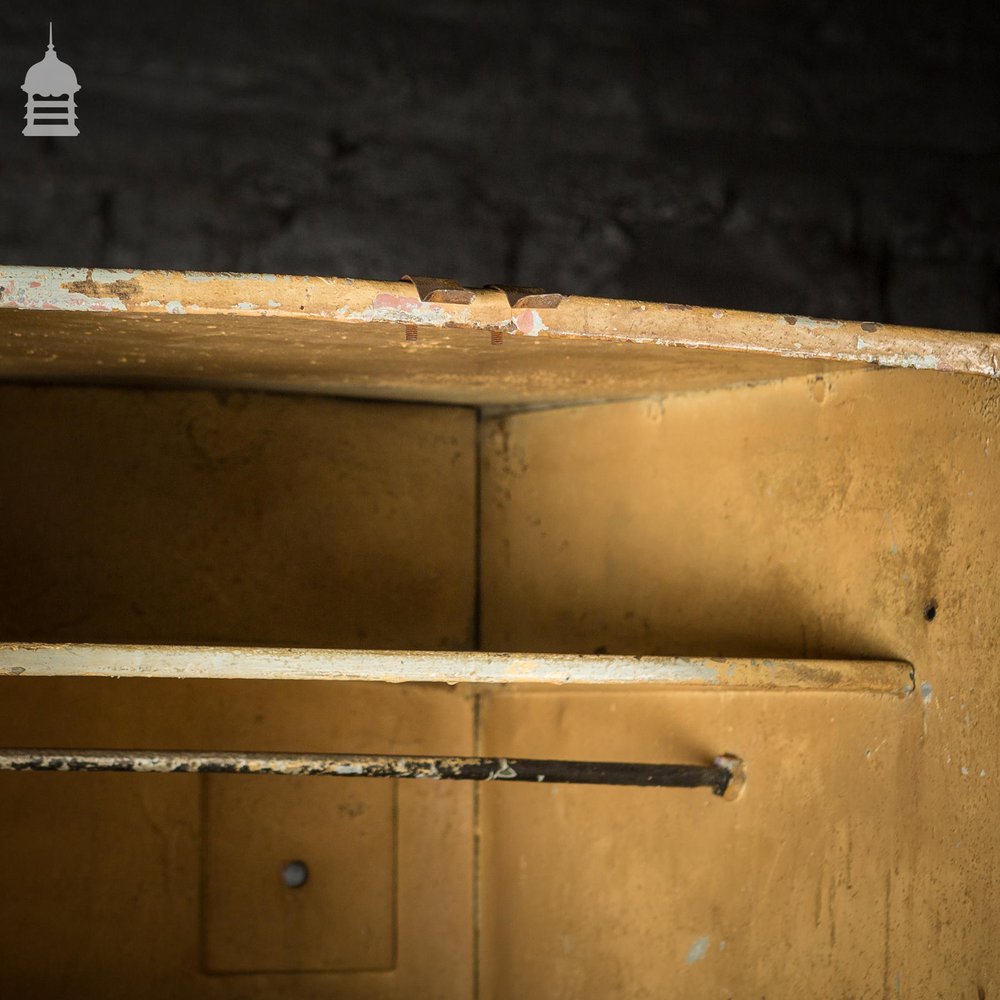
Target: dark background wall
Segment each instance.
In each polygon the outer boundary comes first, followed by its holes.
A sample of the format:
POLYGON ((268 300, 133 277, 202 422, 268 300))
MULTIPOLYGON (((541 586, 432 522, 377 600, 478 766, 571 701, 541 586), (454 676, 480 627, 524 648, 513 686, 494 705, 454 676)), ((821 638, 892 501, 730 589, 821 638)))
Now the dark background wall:
POLYGON ((1000 22, 996 3, 880 3, 867 0, 612 2, 597 4, 484 0, 418 2, 50 3, 12 4, 0 11, 0 260, 9 263, 251 270, 393 278, 408 272, 446 275, 470 284, 501 282, 542 285, 552 290, 983 330, 1000 328, 1000 22), (50 16, 58 52, 79 74, 79 139, 23 138, 23 72, 43 55, 50 16))

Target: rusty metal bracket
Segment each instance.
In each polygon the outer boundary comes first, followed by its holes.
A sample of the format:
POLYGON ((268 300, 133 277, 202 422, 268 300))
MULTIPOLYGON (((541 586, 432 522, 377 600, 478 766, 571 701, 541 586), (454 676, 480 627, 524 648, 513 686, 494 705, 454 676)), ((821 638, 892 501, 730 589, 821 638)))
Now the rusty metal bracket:
POLYGON ((543 289, 535 287, 510 286, 495 284, 485 286, 492 290, 496 290, 504 293, 511 308, 556 308, 566 298, 562 294, 547 292, 543 289))
POLYGON ((640 787, 710 788, 714 794, 730 801, 738 797, 746 783, 743 760, 729 753, 718 756, 711 765, 661 764, 550 760, 495 757, 433 757, 423 756, 298 754, 267 752, 116 750, 0 749, 0 771, 272 774, 302 776, 417 778, 444 780, 503 781, 627 786, 640 787))
POLYGON ((460 304, 469 304, 475 299, 475 293, 452 279, 433 277, 404 275, 402 280, 412 283, 416 288, 418 296, 421 302, 426 302, 460 304))
MULTIPOLYGON (((409 282, 415 286, 420 302, 427 302, 459 304, 469 304, 475 300, 475 290, 466 287, 452 279, 437 277, 404 275, 402 280, 409 282)), ((506 296, 510 309, 518 308, 549 309, 558 307, 565 297, 561 294, 549 292, 537 287, 513 286, 497 284, 486 285, 484 290, 499 291, 506 296)))

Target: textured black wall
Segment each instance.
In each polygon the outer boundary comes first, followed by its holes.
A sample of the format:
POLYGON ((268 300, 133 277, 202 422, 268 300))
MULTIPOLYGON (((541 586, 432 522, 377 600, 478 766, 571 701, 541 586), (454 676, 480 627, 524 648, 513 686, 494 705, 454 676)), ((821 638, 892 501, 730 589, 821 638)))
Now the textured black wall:
POLYGON ((996 3, 841 0, 562 3, 542 0, 437 0, 430 2, 66 3, 14 4, 0 12, 0 260, 15 263, 251 270, 393 278, 407 272, 441 274, 467 282, 539 284, 554 290, 974 329, 1000 329, 1000 21, 996 3), (43 54, 51 16, 59 55, 78 71, 79 139, 23 138, 23 72, 43 54))

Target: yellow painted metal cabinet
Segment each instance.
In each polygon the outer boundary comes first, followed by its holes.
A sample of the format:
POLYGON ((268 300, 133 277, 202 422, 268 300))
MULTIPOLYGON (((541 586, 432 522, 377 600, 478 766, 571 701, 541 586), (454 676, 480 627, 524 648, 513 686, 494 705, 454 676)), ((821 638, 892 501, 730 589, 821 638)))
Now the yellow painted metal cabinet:
POLYGON ((4 770, 0 775, 0 996, 47 997, 992 997, 1000 993, 997 676, 1000 392, 992 337, 461 286, 425 278, 393 283, 274 276, 9 268, 0 271, 0 553, 0 747, 9 768, 41 748, 81 755, 105 749, 150 762, 235 751, 247 761, 338 754, 709 764, 723 751, 742 758, 748 782, 736 802, 695 789, 505 781, 463 782, 293 775, 4 770))

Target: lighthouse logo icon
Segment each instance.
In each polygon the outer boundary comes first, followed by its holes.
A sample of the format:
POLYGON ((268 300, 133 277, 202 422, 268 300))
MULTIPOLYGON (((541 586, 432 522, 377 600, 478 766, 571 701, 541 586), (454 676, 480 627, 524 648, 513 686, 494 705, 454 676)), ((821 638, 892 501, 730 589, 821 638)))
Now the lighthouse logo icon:
POLYGON ((50 21, 49 28, 49 44, 43 59, 29 68, 21 89, 27 94, 26 115, 26 126, 22 133, 27 136, 55 136, 70 137, 79 135, 76 119, 75 94, 81 89, 74 70, 58 58, 52 40, 52 25, 50 21))

